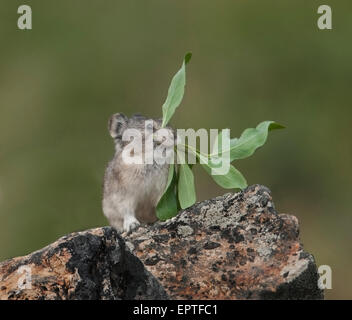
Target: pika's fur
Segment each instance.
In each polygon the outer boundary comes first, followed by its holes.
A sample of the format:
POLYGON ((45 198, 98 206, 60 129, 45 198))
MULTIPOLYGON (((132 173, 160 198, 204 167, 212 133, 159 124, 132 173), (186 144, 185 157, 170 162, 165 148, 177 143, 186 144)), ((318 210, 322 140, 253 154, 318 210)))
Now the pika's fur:
MULTIPOLYGON (((130 143, 130 141, 123 141, 122 137, 126 129, 135 129, 141 132, 143 144, 142 154, 146 154, 144 146, 149 134, 153 134, 153 149, 162 142, 157 140, 154 133, 161 128, 161 120, 150 119, 138 114, 128 118, 124 114, 118 113, 111 116, 108 126, 111 137, 114 139, 115 147, 115 155, 108 165, 105 172, 103 188, 103 211, 110 224, 120 232, 125 231, 129 232, 141 223, 152 223, 157 220, 156 213, 156 206, 164 192, 167 183, 169 164, 159 164, 154 161, 153 164, 132 164, 126 163, 122 158, 124 147, 130 143), (148 119, 149 127, 145 131, 145 124, 148 119)), ((167 128, 172 135, 173 137, 173 129, 167 128)))

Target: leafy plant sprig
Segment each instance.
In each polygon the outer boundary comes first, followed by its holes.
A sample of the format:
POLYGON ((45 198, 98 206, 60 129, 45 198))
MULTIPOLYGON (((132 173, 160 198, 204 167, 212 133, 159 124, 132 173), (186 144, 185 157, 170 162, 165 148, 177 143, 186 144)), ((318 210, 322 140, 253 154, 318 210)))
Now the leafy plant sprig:
MULTIPOLYGON (((213 174, 219 169, 217 163, 220 154, 229 153, 229 162, 249 157, 260 147, 266 142, 269 131, 285 128, 283 126, 273 121, 265 121, 258 124, 256 128, 249 128, 243 131, 240 137, 230 139, 229 147, 226 150, 221 146, 222 136, 221 132, 218 136, 216 142, 217 146, 217 152, 205 155, 198 150, 186 144, 182 146, 184 150, 193 153, 199 163, 218 185, 226 189, 243 189, 248 186, 246 180, 242 174, 232 165, 226 174, 213 174)), ((180 209, 185 209, 193 205, 196 201, 196 195, 194 181, 194 177, 191 164, 174 164, 170 164, 168 178, 165 190, 156 208, 158 220, 166 220, 175 216, 180 209)), ((162 107, 162 127, 166 126, 180 104, 184 95, 184 90, 186 82, 186 66, 192 57, 192 53, 187 53, 184 58, 182 65, 178 72, 174 76, 169 87, 167 97, 162 107)), ((179 149, 175 145, 176 158, 179 149)))

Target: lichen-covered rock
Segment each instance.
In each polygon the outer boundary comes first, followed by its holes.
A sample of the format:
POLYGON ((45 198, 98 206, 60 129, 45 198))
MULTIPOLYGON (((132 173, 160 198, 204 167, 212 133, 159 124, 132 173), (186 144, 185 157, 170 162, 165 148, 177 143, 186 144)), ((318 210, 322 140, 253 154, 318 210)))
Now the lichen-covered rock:
POLYGON ((323 299, 323 293, 318 287, 318 275, 313 257, 304 251, 299 240, 299 229, 296 217, 284 214, 278 214, 275 210, 270 192, 266 187, 254 185, 239 193, 229 194, 196 204, 169 221, 156 223, 152 226, 141 227, 125 237, 126 243, 143 262, 148 270, 158 279, 172 299, 323 299))
POLYGON ((71 234, 62 238, 46 247, 29 255, 8 260, 0 263, 0 299, 129 299, 168 299, 167 295, 159 283, 144 267, 140 260, 133 255, 125 246, 124 242, 114 229, 110 227, 104 227, 71 234))
POLYGON ((123 238, 111 227, 99 228, 71 234, 62 238, 46 247, 27 256, 11 259, 0 263, 0 299, 201 299, 323 299, 323 293, 318 287, 318 275, 313 257, 304 251, 299 241, 298 221, 294 216, 279 214, 275 211, 270 192, 266 187, 254 185, 239 193, 229 194, 199 203, 180 213, 174 219, 149 226, 140 227, 123 238))

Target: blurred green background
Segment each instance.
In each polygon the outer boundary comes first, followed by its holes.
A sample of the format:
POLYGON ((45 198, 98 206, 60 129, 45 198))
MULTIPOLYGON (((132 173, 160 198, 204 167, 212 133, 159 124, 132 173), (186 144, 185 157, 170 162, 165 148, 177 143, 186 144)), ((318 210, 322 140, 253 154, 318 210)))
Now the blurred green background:
MULTIPOLYGON (((180 66, 184 53, 193 51, 193 58, 188 67, 186 94, 183 102, 172 120, 172 126, 180 128, 230 128, 233 136, 238 136, 246 127, 253 127, 263 120, 276 120, 288 129, 270 133, 267 144, 251 157, 236 164, 250 184, 259 183, 270 187, 278 211, 297 215, 301 225, 301 238, 305 248, 315 256, 318 265, 330 265, 333 272, 332 289, 325 292, 329 299, 352 298, 351 197, 352 171, 351 122, 352 42, 351 1, 259 0, 237 1, 169 1, 161 0, 139 1, 34 0, 30 1, 1 0, 0 9, 0 260, 29 253, 72 231, 107 225, 101 209, 101 185, 105 166, 113 154, 113 145, 107 130, 107 120, 112 113, 123 112, 128 115, 137 112, 153 117, 159 117, 171 78, 180 66), (333 10, 333 31, 322 31, 317 28, 317 6, 330 3, 333 10), (17 28, 17 7, 22 4, 30 4, 33 11, 33 31, 22 31, 17 28)), ((196 180, 199 200, 226 193, 200 170, 196 171, 196 180)))

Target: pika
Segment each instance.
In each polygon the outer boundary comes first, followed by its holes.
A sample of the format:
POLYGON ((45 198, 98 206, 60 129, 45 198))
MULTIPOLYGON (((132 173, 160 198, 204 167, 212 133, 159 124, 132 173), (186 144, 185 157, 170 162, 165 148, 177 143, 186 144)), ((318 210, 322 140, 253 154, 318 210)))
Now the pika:
POLYGON ((170 162, 158 163, 154 157, 152 162, 132 163, 125 160, 126 151, 132 156, 141 156, 142 158, 148 154, 145 147, 147 139, 152 138, 152 149, 153 153, 157 147, 164 143, 166 138, 170 141, 174 142, 174 130, 169 127, 161 129, 162 119, 150 119, 138 114, 134 115, 129 118, 121 113, 116 113, 110 117, 108 124, 108 129, 115 145, 115 153, 113 158, 108 164, 105 172, 103 186, 103 200, 102 202, 103 212, 112 226, 120 232, 124 231, 129 232, 141 224, 148 224, 156 221, 156 207, 165 190, 168 177, 169 165, 170 162), (127 150, 127 148, 131 141, 126 141, 124 134, 131 131, 135 130, 141 136, 142 146, 138 154, 138 148, 131 150, 127 150), (164 129, 164 135, 155 134, 164 129), (165 138, 165 129, 167 134, 165 138))

